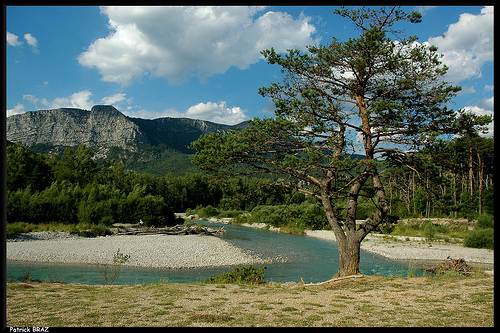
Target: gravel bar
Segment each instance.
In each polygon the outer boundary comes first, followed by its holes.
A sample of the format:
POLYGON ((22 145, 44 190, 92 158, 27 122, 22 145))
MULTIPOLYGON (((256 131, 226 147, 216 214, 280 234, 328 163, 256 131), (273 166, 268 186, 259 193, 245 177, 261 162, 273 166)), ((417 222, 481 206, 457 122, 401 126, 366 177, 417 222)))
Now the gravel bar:
MULTIPOLYGON (((395 236, 389 237, 389 241, 385 235, 370 234, 365 238, 361 244, 361 249, 367 251, 378 254, 390 259, 401 260, 447 260, 448 256, 454 259, 464 258, 468 262, 494 264, 494 251, 486 249, 466 248, 461 245, 439 242, 427 243, 424 238, 418 237, 395 236)), ((321 230, 307 230, 306 235, 335 241, 335 237, 333 231, 321 230)))
POLYGON ((114 255, 119 248, 121 253, 130 255, 127 266, 151 268, 168 268, 173 269, 211 267, 238 265, 261 264, 266 263, 263 259, 248 253, 224 240, 212 236, 190 235, 124 235, 90 238, 73 236, 63 232, 54 233, 42 232, 34 232, 21 237, 14 237, 7 240, 7 260, 43 262, 72 263, 94 264, 99 263, 111 263, 114 255))

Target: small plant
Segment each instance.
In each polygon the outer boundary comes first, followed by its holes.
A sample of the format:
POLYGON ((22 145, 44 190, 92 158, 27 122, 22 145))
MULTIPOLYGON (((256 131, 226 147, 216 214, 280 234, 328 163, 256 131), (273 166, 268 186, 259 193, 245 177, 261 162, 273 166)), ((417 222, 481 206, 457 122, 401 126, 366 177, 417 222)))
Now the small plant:
POLYGON ((430 241, 434 240, 435 237, 437 232, 437 228, 436 227, 432 222, 428 221, 424 224, 423 232, 426 239, 426 240, 430 242, 430 241))
POLYGON ((33 276, 32 271, 33 273, 33 268, 30 264, 29 266, 22 268, 23 272, 20 278, 24 280, 33 281, 33 276))
POLYGON ((103 278, 105 284, 111 285, 119 278, 121 269, 124 264, 130 259, 130 255, 121 253, 120 249, 117 249, 117 252, 113 256, 113 264, 103 263, 97 263, 95 264, 99 272, 103 278))
POLYGON ((92 225, 90 228, 79 233, 81 237, 82 236, 87 237, 92 237, 103 236, 112 234, 108 227, 106 225, 102 224, 98 224, 96 225, 92 225))
POLYGON ((214 275, 209 278, 204 280, 203 283, 225 283, 248 284, 259 284, 264 282, 264 269, 268 266, 264 266, 258 269, 257 269, 251 265, 245 267, 237 265, 233 267, 233 269, 231 272, 223 273, 219 275, 214 275))

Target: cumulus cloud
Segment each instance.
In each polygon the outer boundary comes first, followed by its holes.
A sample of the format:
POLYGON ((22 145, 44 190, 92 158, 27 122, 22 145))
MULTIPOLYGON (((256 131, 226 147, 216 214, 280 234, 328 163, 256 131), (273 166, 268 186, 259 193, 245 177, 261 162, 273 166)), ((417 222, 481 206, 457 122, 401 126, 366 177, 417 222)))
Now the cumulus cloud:
POLYGON ((26 33, 24 36, 24 38, 27 42, 32 48, 32 50, 34 53, 38 53, 38 42, 37 38, 36 38, 32 35, 30 33, 26 33))
POLYGON ((9 45, 14 46, 18 46, 22 45, 23 42, 21 41, 19 41, 19 37, 16 35, 9 32, 6 32, 6 40, 9 45))
POLYGON ((12 109, 10 109, 6 110, 6 116, 8 117, 17 114, 23 113, 25 112, 25 108, 23 104, 19 103, 17 103, 15 107, 12 109))
POLYGON ((466 79, 482 77, 482 65, 488 61, 493 61, 493 6, 483 7, 480 14, 476 15, 465 13, 461 14, 458 22, 449 25, 448 29, 442 36, 429 38, 428 43, 437 46, 439 52, 444 54, 442 59, 443 63, 450 67, 447 76, 447 80, 455 83, 466 79))
POLYGON ((494 96, 490 97, 492 98, 487 98, 482 100, 478 105, 479 107, 490 110, 494 110, 494 96))
POLYGON ((77 92, 67 97, 58 97, 54 99, 50 102, 45 98, 40 99, 33 95, 27 94, 23 95, 23 99, 28 101, 35 105, 36 109, 38 109, 37 103, 44 105, 47 109, 68 108, 78 108, 88 110, 90 110, 95 103, 90 98, 92 94, 89 90, 82 90, 84 91, 77 92))
POLYGON ((56 98, 51 102, 49 104, 50 108, 54 109, 59 108, 78 108, 88 110, 90 110, 95 103, 89 98, 92 94, 88 89, 83 91, 77 92, 68 97, 60 97, 56 98))
POLYGON ((122 93, 116 93, 116 94, 102 98, 101 102, 102 104, 111 105, 115 105, 118 103, 126 100, 126 94, 122 93))
POLYGON ((180 112, 175 109, 168 109, 163 111, 162 113, 154 112, 142 109, 138 111, 134 111, 128 110, 123 112, 128 116, 141 118, 152 119, 163 117, 184 118, 198 119, 221 124, 235 125, 249 119, 245 113, 246 111, 236 106, 228 107, 226 101, 222 101, 218 103, 213 102, 199 103, 190 107, 184 112, 180 112))
POLYGON ((245 114, 243 110, 239 107, 228 107, 225 101, 218 103, 209 102, 207 103, 199 103, 195 105, 190 107, 185 113, 185 117, 210 121, 223 124, 234 125, 242 122, 248 119, 245 114))
POLYGON ((317 42, 312 36, 316 31, 315 27, 309 23, 310 18, 303 15, 296 19, 286 13, 269 11, 262 14, 262 7, 133 7, 102 7, 100 11, 109 17, 110 36, 98 39, 91 44, 86 51, 79 55, 78 60, 81 65, 98 69, 104 81, 113 82, 128 85, 146 75, 153 77, 165 77, 170 83, 181 83, 194 74, 201 80, 218 73, 223 73, 233 66, 244 70, 261 58, 260 51, 273 46, 277 51, 284 51, 289 48, 301 48, 317 42))

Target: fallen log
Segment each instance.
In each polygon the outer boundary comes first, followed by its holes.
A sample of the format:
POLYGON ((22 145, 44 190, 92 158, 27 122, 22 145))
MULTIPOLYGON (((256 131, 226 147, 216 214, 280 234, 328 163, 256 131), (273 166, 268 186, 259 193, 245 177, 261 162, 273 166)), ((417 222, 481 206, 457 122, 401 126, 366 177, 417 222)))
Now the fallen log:
POLYGON ((185 235, 190 234, 207 235, 211 235, 215 236, 220 235, 225 233, 226 231, 223 227, 215 229, 211 228, 203 227, 188 227, 177 225, 170 228, 130 228, 123 231, 118 230, 113 235, 154 235, 158 234, 175 235, 185 235))

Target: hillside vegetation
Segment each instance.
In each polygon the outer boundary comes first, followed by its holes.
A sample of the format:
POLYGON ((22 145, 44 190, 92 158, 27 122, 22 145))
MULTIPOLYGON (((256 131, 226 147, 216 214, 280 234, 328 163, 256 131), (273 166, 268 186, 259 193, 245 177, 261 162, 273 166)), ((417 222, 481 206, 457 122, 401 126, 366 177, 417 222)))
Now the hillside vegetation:
MULTIPOLYGON (((82 144, 77 149, 67 148, 61 155, 33 153, 20 143, 7 146, 7 233, 12 234, 34 230, 46 230, 48 224, 72 232, 85 232, 90 235, 104 234, 113 223, 137 223, 141 220, 148 226, 162 226, 178 224, 173 213, 189 210, 202 216, 237 217, 243 222, 261 222, 296 232, 306 229, 322 229, 327 227, 325 215, 318 200, 312 197, 276 186, 271 185, 276 181, 284 181, 270 177, 240 177, 229 179, 201 173, 185 173, 182 177, 170 174, 160 177, 137 173, 126 168, 124 164, 110 160, 96 161, 94 151, 82 144)), ((493 248, 494 209, 493 192, 492 140, 479 138, 482 148, 472 157, 483 156, 481 168, 474 162, 471 170, 466 163, 459 168, 442 157, 458 158, 451 153, 466 154, 458 143, 451 142, 436 152, 419 152, 413 157, 417 162, 414 170, 401 166, 385 164, 384 177, 391 202, 391 212, 379 232, 401 234, 403 226, 394 227, 393 222, 408 217, 438 217, 479 219, 477 230, 463 230, 461 237, 466 238, 466 246, 493 248), (472 182, 467 181, 472 170, 472 182)), ((365 192, 359 199, 357 219, 366 219, 373 209, 373 193, 365 192)), ((432 234, 443 234, 443 228, 429 224, 426 231, 423 225, 408 231, 432 234)), ((450 229, 441 237, 455 237, 450 229)), ((340 198, 336 207, 340 210, 344 203, 340 198)))

